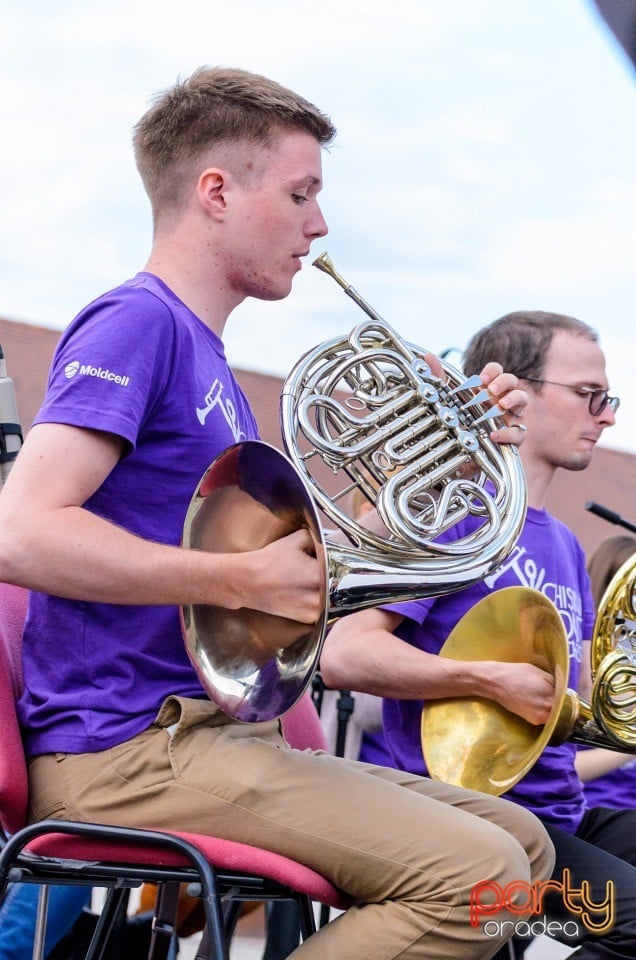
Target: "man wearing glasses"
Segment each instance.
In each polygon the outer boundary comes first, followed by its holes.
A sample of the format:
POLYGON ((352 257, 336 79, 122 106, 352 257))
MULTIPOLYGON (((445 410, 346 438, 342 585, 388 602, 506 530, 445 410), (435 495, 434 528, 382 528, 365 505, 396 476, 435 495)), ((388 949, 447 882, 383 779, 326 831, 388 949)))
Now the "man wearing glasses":
MULTIPOLYGON (((499 662, 494 648, 491 660, 455 661, 437 655, 455 624, 483 597, 510 586, 532 587, 555 604, 564 624, 569 647, 569 687, 576 689, 589 668, 589 643, 596 615, 582 548, 572 532, 545 509, 546 494, 557 470, 585 470, 604 430, 614 424, 619 399, 610 396, 603 353, 596 332, 576 318, 545 312, 509 313, 473 335, 464 356, 463 367, 467 376, 481 369, 486 356, 517 375, 530 396, 520 424, 527 434, 520 450, 527 481, 529 506, 523 529, 514 550, 488 579, 458 593, 351 614, 336 623, 328 636, 320 665, 327 686, 384 696, 383 727, 396 767, 417 774, 426 774, 420 737, 423 701, 460 696, 491 699, 533 724, 544 725, 554 698, 552 676, 542 671, 528 672, 528 664, 499 662)), ((519 932, 541 932, 535 923, 547 922, 549 934, 575 949, 577 960, 636 957, 636 810, 588 809, 574 763, 575 744, 546 747, 530 770, 505 796, 531 810, 546 825, 557 854, 553 890, 541 905, 541 916, 520 918, 519 932), (585 923, 583 896, 597 908, 585 923), (600 906, 605 910, 605 924, 600 922, 600 906)), ((487 638, 475 637, 476 656, 482 656, 487 638)), ((466 529, 456 528, 454 535, 466 536, 466 529)), ((460 526, 476 522, 469 516, 460 526)))

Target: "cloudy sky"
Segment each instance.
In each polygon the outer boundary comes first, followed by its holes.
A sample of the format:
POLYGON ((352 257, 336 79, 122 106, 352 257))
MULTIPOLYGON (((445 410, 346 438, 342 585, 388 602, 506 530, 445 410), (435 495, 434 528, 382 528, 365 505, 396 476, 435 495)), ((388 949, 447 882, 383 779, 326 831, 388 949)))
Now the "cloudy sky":
MULTIPOLYGON (((331 232, 314 250, 327 249, 341 273, 404 337, 434 352, 463 347, 474 330, 505 312, 521 308, 553 310, 577 315, 598 329, 607 355, 611 387, 624 398, 618 425, 603 440, 607 446, 636 452, 636 281, 634 276, 636 208, 635 71, 589 0, 323 0, 301 4, 285 0, 236 0, 231 4, 145 0, 0 0, 0 316, 62 329, 85 302, 142 268, 150 246, 150 211, 132 160, 130 131, 152 96, 204 63, 238 66, 268 75, 301 92, 330 114, 340 134, 324 161, 323 207, 331 232)), ((248 302, 235 311, 227 330, 228 355, 237 366, 284 375, 304 351, 328 338, 346 333, 363 315, 332 280, 307 264, 287 301, 276 304, 248 302)))

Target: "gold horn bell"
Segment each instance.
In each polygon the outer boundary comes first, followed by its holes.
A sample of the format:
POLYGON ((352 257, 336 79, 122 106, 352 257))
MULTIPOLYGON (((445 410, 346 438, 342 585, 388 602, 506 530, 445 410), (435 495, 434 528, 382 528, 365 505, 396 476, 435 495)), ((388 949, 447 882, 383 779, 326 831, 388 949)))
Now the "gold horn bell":
POLYGON ((547 745, 557 745, 566 741, 636 754, 636 613, 634 609, 635 560, 631 559, 617 572, 604 595, 595 623, 591 648, 593 686, 589 705, 567 686, 569 659, 566 631, 557 608, 542 593, 527 587, 507 587, 483 598, 460 619, 440 651, 440 656, 466 661, 528 662, 553 675, 555 684, 554 705, 544 726, 535 726, 488 699, 466 697, 427 701, 421 715, 421 736, 423 755, 432 778, 497 796, 510 790, 532 767, 547 745))

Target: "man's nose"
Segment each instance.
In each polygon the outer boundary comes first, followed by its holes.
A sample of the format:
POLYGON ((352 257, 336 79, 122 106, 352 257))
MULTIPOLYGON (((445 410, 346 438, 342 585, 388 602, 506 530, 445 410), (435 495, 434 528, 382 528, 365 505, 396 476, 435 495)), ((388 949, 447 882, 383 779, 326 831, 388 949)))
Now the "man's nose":
POLYGON ((328 232, 328 226, 319 206, 316 203, 316 210, 315 215, 308 226, 308 234, 313 237, 316 238, 325 236, 328 232))

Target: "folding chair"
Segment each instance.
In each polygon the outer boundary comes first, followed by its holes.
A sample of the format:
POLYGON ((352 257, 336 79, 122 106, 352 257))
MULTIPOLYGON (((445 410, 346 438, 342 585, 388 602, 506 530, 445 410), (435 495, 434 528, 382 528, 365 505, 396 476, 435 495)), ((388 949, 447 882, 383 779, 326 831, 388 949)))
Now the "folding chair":
MULTIPOLYGON (((229 960, 228 941, 239 903, 246 900, 294 900, 298 906, 303 940, 316 931, 312 900, 343 910, 353 902, 318 873, 283 856, 245 844, 181 831, 156 831, 89 823, 48 820, 25 826, 28 791, 26 767, 14 703, 22 684, 20 661, 21 630, 26 603, 24 590, 0 583, 0 847, 0 899, 11 882, 35 882, 45 890, 51 884, 79 884, 106 888, 106 899, 85 960, 99 960, 114 930, 130 889, 148 881, 157 884, 159 892, 149 956, 155 960, 165 960, 172 936, 178 884, 199 884, 206 926, 196 960, 229 960)), ((300 701, 287 724, 287 737, 293 740, 293 720, 297 720, 297 738, 307 725, 298 718, 310 708, 319 723, 312 703, 300 701)), ((46 910, 41 910, 35 935, 34 960, 41 960, 46 910)))

